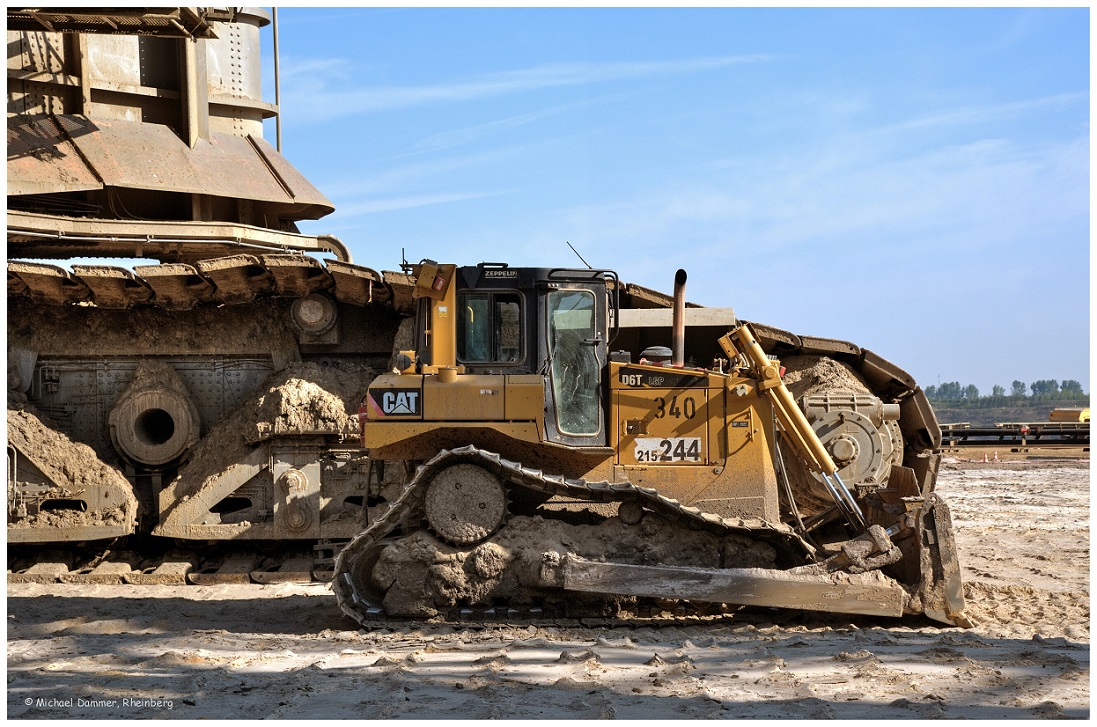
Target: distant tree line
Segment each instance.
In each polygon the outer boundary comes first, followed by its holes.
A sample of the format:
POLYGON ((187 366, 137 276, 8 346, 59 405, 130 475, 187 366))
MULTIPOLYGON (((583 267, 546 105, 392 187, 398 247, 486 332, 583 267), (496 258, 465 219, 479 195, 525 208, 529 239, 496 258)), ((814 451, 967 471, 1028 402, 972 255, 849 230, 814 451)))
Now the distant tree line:
POLYGON ((924 389, 929 400, 945 402, 965 402, 978 403, 991 406, 1023 402, 1037 402, 1086 399, 1086 395, 1079 381, 1073 380, 1048 380, 1035 381, 1028 385, 1021 381, 1013 380, 1009 394, 1003 386, 995 385, 989 395, 981 395, 979 389, 974 385, 963 385, 958 382, 948 382, 937 385, 930 385, 924 389))

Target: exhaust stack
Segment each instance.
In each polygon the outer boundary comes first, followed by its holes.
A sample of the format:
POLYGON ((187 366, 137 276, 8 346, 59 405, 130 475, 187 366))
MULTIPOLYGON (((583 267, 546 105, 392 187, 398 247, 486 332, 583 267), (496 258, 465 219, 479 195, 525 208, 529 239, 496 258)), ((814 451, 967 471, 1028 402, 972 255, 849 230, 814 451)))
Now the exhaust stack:
POLYGON ((685 328, 684 314, 685 304, 685 286, 687 275, 685 269, 679 269, 675 275, 672 326, 672 348, 673 354, 672 365, 678 367, 684 366, 684 350, 685 328))

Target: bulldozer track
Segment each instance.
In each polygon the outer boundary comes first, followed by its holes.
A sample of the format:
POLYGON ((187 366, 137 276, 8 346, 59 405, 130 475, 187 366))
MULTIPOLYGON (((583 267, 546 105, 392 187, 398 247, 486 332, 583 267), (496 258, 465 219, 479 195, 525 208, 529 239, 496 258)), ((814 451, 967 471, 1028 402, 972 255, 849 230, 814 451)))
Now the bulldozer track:
MULTIPOLYGON (((546 473, 469 445, 442 452, 419 467, 387 509, 343 548, 336 559, 332 585, 341 611, 364 626, 387 618, 383 606, 360 591, 352 576, 356 559, 364 556, 369 549, 401 526, 405 529, 417 527, 418 511, 427 487, 434 476, 444 468, 461 463, 473 463, 494 473, 503 481, 539 493, 595 503, 633 502, 677 524, 718 533, 742 533, 784 549, 795 549, 810 556, 815 550, 789 527, 781 523, 728 519, 684 505, 649 488, 638 487, 630 483, 589 482, 546 473)), ((538 618, 538 613, 507 607, 505 619, 524 614, 528 618, 538 618)), ((475 613, 476 609, 457 609, 459 615, 463 612, 475 613)))

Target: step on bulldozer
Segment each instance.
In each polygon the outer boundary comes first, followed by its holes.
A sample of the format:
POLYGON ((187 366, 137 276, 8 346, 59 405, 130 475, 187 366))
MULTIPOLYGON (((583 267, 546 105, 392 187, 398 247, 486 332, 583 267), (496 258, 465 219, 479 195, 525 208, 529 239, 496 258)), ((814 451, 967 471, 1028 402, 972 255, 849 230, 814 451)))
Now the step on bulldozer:
POLYGON ((949 508, 934 491, 939 457, 933 450, 940 430, 923 394, 906 373, 873 353, 839 341, 801 337, 735 319, 730 310, 686 307, 684 270, 677 271, 672 310, 623 310, 619 304, 620 280, 609 270, 511 267, 500 262, 464 267, 424 260, 408 267, 417 303, 413 349, 395 354, 392 369, 371 382, 359 412, 363 448, 368 449, 372 481, 388 483, 365 509, 366 524, 336 558, 333 586, 341 610, 364 625, 384 617, 427 618, 459 614, 636 617, 667 612, 713 614, 748 606, 894 617, 918 614, 952 626, 968 627, 949 508), (815 382, 798 400, 777 352, 798 365, 798 385, 815 382), (823 371, 842 372, 838 385, 821 384, 823 371), (671 347, 649 339, 669 331, 671 347))

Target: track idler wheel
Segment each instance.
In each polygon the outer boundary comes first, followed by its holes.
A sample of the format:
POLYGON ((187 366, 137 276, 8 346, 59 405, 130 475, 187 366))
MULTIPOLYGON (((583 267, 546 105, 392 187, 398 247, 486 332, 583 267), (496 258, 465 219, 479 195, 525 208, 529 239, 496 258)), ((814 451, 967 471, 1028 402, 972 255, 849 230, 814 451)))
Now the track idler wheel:
POLYGON ((459 546, 470 545, 483 541, 502 526, 507 514, 507 500, 505 488, 498 478, 486 469, 473 464, 463 463, 447 467, 436 475, 427 488, 424 499, 424 513, 429 527, 439 538, 459 546))

